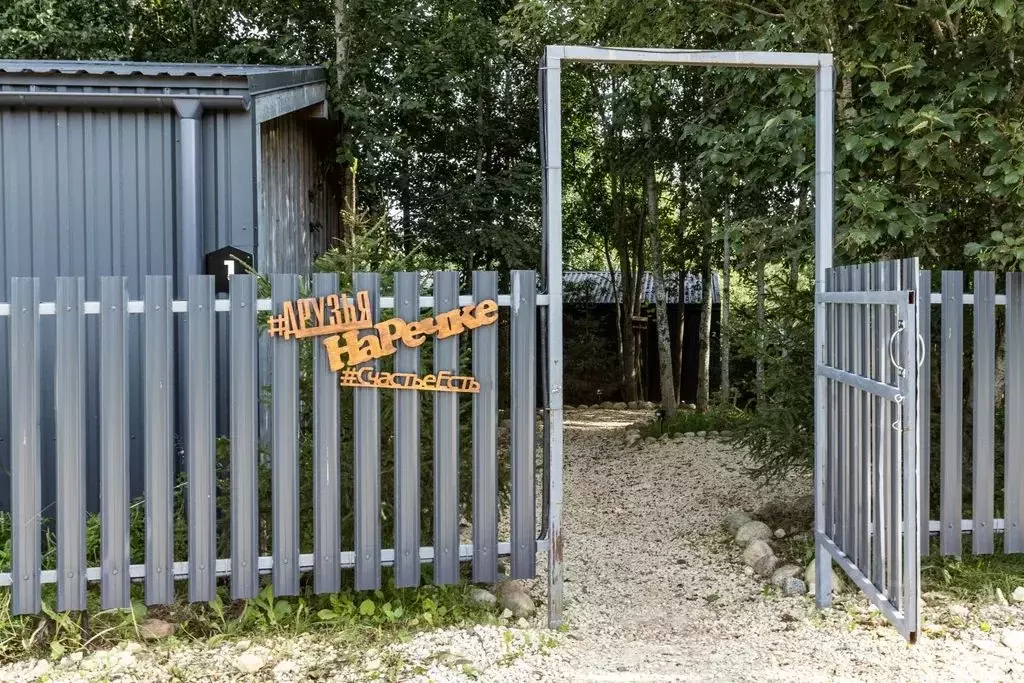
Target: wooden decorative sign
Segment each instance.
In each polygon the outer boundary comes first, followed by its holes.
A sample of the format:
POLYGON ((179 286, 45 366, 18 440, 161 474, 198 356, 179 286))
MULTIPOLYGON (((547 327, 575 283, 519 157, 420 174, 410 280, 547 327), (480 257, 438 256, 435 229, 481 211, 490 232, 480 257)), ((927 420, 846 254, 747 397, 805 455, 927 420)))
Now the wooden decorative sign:
POLYGON ((483 326, 494 324, 498 318, 498 306, 495 300, 485 300, 413 322, 396 317, 373 324, 368 291, 356 293, 354 301, 344 294, 307 298, 284 302, 281 313, 268 320, 268 335, 291 339, 321 337, 326 350, 330 369, 340 375, 340 384, 344 386, 468 393, 479 393, 479 384, 473 376, 454 375, 444 371, 420 377, 411 373, 379 372, 363 364, 394 354, 397 350, 396 341, 411 349, 420 346, 430 334, 441 340, 483 326))

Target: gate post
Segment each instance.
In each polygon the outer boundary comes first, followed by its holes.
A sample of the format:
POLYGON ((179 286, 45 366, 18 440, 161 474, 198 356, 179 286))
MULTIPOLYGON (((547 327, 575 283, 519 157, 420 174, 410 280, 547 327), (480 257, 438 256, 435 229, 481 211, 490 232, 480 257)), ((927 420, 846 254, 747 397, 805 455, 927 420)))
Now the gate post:
POLYGON ((562 249, 561 216, 562 210, 560 68, 564 47, 547 45, 540 69, 543 183, 544 284, 548 295, 545 400, 546 413, 545 446, 548 464, 545 484, 548 488, 548 623, 550 628, 558 628, 562 623, 563 587, 562 539, 561 532, 563 471, 562 392, 562 249))
POLYGON ((815 347, 814 355, 815 369, 815 457, 814 480, 815 516, 815 567, 816 603, 819 608, 830 607, 832 592, 832 558, 823 546, 821 537, 825 530, 825 468, 828 455, 826 447, 827 405, 826 399, 827 379, 816 371, 824 361, 826 304, 819 298, 825 289, 825 272, 832 266, 833 252, 833 221, 834 69, 831 55, 821 55, 816 73, 815 208, 815 347))

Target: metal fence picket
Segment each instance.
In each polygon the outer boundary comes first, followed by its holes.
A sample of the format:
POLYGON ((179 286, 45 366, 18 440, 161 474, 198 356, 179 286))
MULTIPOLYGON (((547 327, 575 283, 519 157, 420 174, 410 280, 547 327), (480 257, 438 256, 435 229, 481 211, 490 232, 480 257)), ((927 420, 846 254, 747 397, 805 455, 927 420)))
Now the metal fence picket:
POLYGON ((128 423, 127 303, 126 280, 120 277, 103 277, 101 282, 100 319, 101 334, 100 369, 101 384, 100 391, 101 417, 100 433, 101 481, 101 530, 102 566, 101 604, 103 609, 130 607, 129 546, 128 423))
MULTIPOLYGON (((459 510, 459 399, 456 393, 436 393, 434 397, 434 530, 434 582, 441 585, 457 583, 460 579, 457 553, 460 523, 459 510)), ((459 286, 458 274, 453 272, 435 272, 434 277, 434 317, 458 308, 459 286)), ((450 336, 444 339, 435 338, 433 350, 435 375, 442 371, 459 375, 459 340, 457 336, 450 336)))
MULTIPOLYGON (((418 390, 396 390, 394 414, 395 456, 395 580, 398 587, 419 587, 421 579, 420 545, 421 530, 419 445, 420 446, 420 398, 418 390)), ((420 288, 419 273, 413 272, 395 273, 395 315, 407 322, 420 319, 420 288)), ((395 372, 418 375, 420 371, 420 351, 418 346, 410 347, 402 343, 395 354, 395 372)))
POLYGON ((146 547, 146 589, 145 599, 147 604, 170 604, 175 596, 173 570, 174 527, 166 522, 173 518, 174 508, 174 322, 172 308, 173 280, 167 276, 147 276, 145 281, 144 352, 144 460, 146 547))
POLYGON ((36 278, 15 278, 11 280, 10 352, 11 476, 11 508, 13 592, 11 610, 13 614, 31 614, 39 611, 40 595, 41 440, 39 427, 40 401, 39 318, 38 314, 39 284, 36 278))
MULTIPOLYGON (((375 388, 353 388, 354 412, 355 532, 355 590, 374 590, 380 587, 380 553, 381 547, 380 510, 380 390, 375 388)), ((380 321, 380 274, 360 272, 354 275, 354 290, 368 292, 373 323, 380 321)), ((370 367, 376 372, 380 370, 380 361, 372 361, 359 367, 370 367)))
POLYGON ((84 278, 61 277, 57 279, 56 302, 56 356, 55 381, 57 502, 57 608, 61 611, 78 611, 86 608, 86 490, 85 353, 84 278))
POLYGON ((511 577, 515 579, 533 578, 536 570, 536 554, 534 549, 536 517, 535 498, 536 375, 536 279, 534 271, 512 271, 511 349, 511 365, 513 369, 511 381, 511 457, 512 465, 511 537, 512 547, 511 577))

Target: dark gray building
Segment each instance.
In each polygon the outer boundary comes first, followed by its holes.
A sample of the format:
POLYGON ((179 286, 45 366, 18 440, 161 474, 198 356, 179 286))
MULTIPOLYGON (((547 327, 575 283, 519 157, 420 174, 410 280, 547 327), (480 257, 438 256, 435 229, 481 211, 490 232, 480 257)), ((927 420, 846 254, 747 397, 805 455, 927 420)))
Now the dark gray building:
MULTIPOLYGON (((87 300, 98 300, 101 275, 127 275, 129 298, 141 298, 143 278, 149 274, 175 275, 178 296, 186 275, 206 272, 206 254, 230 246, 251 254, 260 272, 309 272, 312 256, 328 247, 339 228, 332 172, 333 130, 326 118, 326 74, 323 68, 92 62, 0 61, 0 302, 8 300, 9 277, 38 276, 42 301, 54 301, 56 276, 84 276, 87 300)), ((53 426, 52 395, 53 316, 42 317, 42 421, 45 501, 52 501, 53 426)), ((9 453, 8 369, 6 318, 0 317, 0 503, 6 508, 9 453)), ((141 405, 131 404, 132 462, 141 462, 141 405)), ((142 351, 139 321, 130 322, 131 367, 142 351)), ((94 362, 87 377, 90 408, 98 404, 98 378, 94 362)), ((89 484, 98 478, 95 455, 98 434, 89 434, 89 484)), ((88 320, 87 342, 96 353, 95 320, 88 320)), ((141 373, 132 369, 131 390, 141 390, 141 373)), ((141 489, 141 466, 131 476, 134 493, 141 489)))

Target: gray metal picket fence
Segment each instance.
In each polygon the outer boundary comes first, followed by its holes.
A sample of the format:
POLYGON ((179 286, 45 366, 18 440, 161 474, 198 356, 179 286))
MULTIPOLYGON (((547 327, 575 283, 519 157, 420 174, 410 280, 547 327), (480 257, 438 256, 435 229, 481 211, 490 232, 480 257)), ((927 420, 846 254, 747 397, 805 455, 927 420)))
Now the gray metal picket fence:
POLYGON ((817 441, 820 449, 818 502, 822 520, 816 532, 817 542, 907 639, 917 637, 919 597, 917 538, 917 431, 915 403, 917 341, 914 282, 919 277, 916 258, 828 268, 819 301, 826 305, 826 343, 816 375, 826 381, 822 411, 826 428, 817 441))
POLYGON ((924 352, 923 369, 939 389, 938 495, 939 519, 930 519, 932 462, 931 426, 933 418, 930 391, 920 392, 919 412, 921 417, 921 553, 928 554, 931 534, 938 534, 941 555, 960 555, 963 550, 963 534, 970 534, 972 554, 992 554, 996 549, 995 533, 1001 533, 1004 552, 1024 552, 1024 346, 1024 273, 1005 273, 1005 294, 996 295, 997 273, 978 271, 973 274, 973 293, 966 293, 962 271, 942 271, 939 291, 933 293, 931 273, 923 270, 920 276, 921 297, 939 308, 939 361, 932 364, 932 306, 919 306, 919 326, 924 352), (964 415, 965 308, 974 322, 970 332, 973 349, 969 390, 972 420, 966 435, 964 415), (1005 334, 1003 354, 1005 385, 1001 393, 997 387, 997 324, 1001 321, 1005 334), (970 439, 970 496, 964 496, 964 439, 970 439), (997 480, 997 427, 1003 427, 1003 479, 997 480), (997 426, 999 400, 1003 401, 1003 423, 997 426), (1002 487, 1002 516, 998 518, 997 497, 1002 487), (965 497, 969 499, 967 515, 964 511, 965 497))
MULTIPOLYGON (((340 453, 339 384, 319 343, 313 357, 313 491, 299 490, 299 348, 292 340, 268 339, 271 389, 269 450, 272 473, 272 555, 260 555, 257 481, 260 453, 258 315, 299 297, 301 278, 296 275, 271 275, 272 299, 257 299, 257 279, 247 275, 232 276, 228 298, 216 298, 212 276, 190 276, 185 300, 173 300, 170 276, 146 276, 142 300, 129 300, 125 277, 102 277, 99 301, 86 301, 83 278, 58 277, 54 302, 40 302, 38 278, 12 278, 8 303, 0 303, 0 319, 6 318, 10 373, 10 428, 12 566, 0 575, 0 586, 10 586, 16 615, 39 612, 42 584, 56 584, 58 610, 85 610, 87 582, 99 581, 103 608, 129 607, 131 581, 145 581, 145 602, 163 605, 175 600, 175 581, 187 579, 189 601, 208 601, 215 596, 217 577, 229 577, 234 599, 254 597, 260 589, 260 574, 271 573, 275 595, 297 595, 301 573, 311 571, 315 592, 336 592, 342 588, 342 568, 352 568, 357 591, 380 587, 382 566, 392 566, 398 587, 419 586, 421 563, 432 563, 435 584, 459 582, 461 562, 471 561, 474 581, 497 581, 499 556, 510 556, 512 578, 534 577, 537 551, 547 549, 536 533, 537 308, 547 296, 538 296, 535 271, 512 271, 511 294, 499 296, 496 272, 474 272, 471 295, 460 295, 458 272, 435 272, 432 296, 421 294, 419 273, 395 273, 393 296, 381 296, 379 273, 357 273, 354 290, 370 292, 374 323, 386 309, 405 320, 418 320, 424 308, 440 312, 492 298, 510 319, 511 510, 509 539, 499 540, 498 451, 498 329, 485 325, 469 332, 473 373, 481 388, 472 395, 472 544, 459 544, 459 394, 435 392, 432 415, 420 414, 420 391, 354 388, 353 453, 340 453), (86 561, 86 363, 85 316, 100 317, 100 518, 102 561, 91 568, 86 561), (230 557, 217 557, 216 401, 217 321, 227 319, 230 462, 230 557), (141 402, 144 419, 145 563, 129 563, 129 402, 141 402), (55 411, 56 569, 42 570, 41 439, 40 412, 55 411), (184 443, 187 466, 188 560, 174 560, 174 408, 181 391, 184 397, 184 443), (426 419, 433 427, 433 545, 421 546, 421 496, 419 434, 426 419), (394 539, 382 539, 380 487, 382 436, 393 435, 395 468, 394 539), (40 405, 41 316, 56 316, 54 405, 40 405), (314 508, 313 553, 299 553, 299 496, 312 496, 314 508), (354 492, 354 546, 342 549, 340 499, 344 485, 354 492), (126 340, 130 316, 142 317, 144 357, 132 357, 126 340), (382 424, 381 391, 395 391, 393 424, 382 424), (354 458, 354 481, 339 481, 339 459, 354 458), (141 395, 129 394, 129 375, 142 373, 141 395), (185 387, 176 386, 175 357, 184 367, 185 387), (175 348, 175 328, 184 322, 184 348, 175 348)), ((459 372, 459 335, 434 341, 432 372, 459 372)), ((396 372, 420 373, 420 349, 400 346, 394 360, 396 372)), ((310 284, 314 295, 338 293, 337 275, 317 273, 310 284)))

